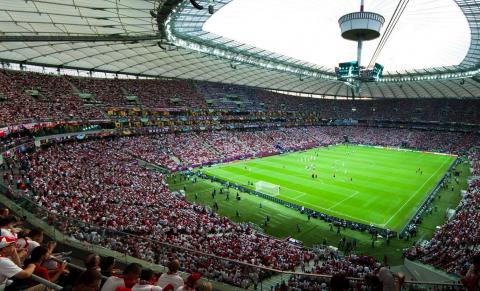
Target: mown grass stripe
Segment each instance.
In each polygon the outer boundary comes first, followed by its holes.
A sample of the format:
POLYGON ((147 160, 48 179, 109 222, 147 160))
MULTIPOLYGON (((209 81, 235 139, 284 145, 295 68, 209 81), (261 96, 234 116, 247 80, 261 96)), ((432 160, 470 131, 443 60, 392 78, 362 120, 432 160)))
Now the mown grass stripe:
POLYGON ((263 181, 279 185, 281 193, 277 197, 285 201, 301 205, 327 214, 360 222, 367 222, 397 230, 401 229, 412 215, 418 205, 441 179, 455 157, 418 152, 357 146, 334 146, 305 151, 212 166, 202 169, 205 173, 241 185, 263 181), (312 180, 311 173, 317 174, 318 178, 312 180), (422 175, 416 171, 421 167, 422 175), (305 169, 313 165, 315 169, 305 169))

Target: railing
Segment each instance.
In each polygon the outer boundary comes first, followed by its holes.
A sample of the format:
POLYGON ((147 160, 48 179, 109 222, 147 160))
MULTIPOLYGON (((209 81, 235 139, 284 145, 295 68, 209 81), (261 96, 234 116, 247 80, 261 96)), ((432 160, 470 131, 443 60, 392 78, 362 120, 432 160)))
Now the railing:
POLYGON ((57 290, 59 291, 63 289, 63 287, 35 275, 32 275, 31 278, 33 281, 37 282, 42 285, 45 286, 50 289, 57 290))
POLYGON ((341 24, 346 21, 358 19, 368 19, 377 21, 382 23, 383 24, 385 22, 385 18, 382 16, 376 13, 370 12, 353 12, 355 13, 351 13, 344 15, 337 21, 341 24))

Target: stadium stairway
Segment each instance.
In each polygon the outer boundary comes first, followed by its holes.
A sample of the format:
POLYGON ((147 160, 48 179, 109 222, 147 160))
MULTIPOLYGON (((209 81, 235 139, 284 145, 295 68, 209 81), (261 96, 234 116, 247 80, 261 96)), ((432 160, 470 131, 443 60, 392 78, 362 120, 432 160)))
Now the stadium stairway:
POLYGON ((173 155, 171 155, 168 157, 176 163, 179 164, 181 164, 181 160, 177 157, 173 155))
POLYGON ((403 267, 412 276, 411 279, 418 281, 441 282, 447 283, 454 282, 458 282, 460 278, 454 274, 450 274, 442 270, 436 268, 430 265, 424 264, 418 261, 412 261, 405 259, 403 267))
POLYGON ((401 266, 394 266, 390 267, 390 269, 392 272, 399 273, 403 273, 405 275, 405 279, 408 280, 414 280, 414 277, 410 271, 403 265, 399 265, 401 266))
POLYGON ((138 162, 140 166, 145 167, 145 168, 160 172, 161 173, 167 174, 171 172, 167 169, 158 165, 151 163, 150 163, 135 156, 133 155, 129 155, 133 158, 138 162))
MULTIPOLYGON (((84 105, 88 106, 92 106, 97 108, 102 114, 104 117, 109 118, 108 114, 107 116, 103 108, 104 106, 103 102, 99 101, 94 94, 92 94, 90 102, 83 101, 84 105)), ((78 98, 80 98, 80 94, 83 93, 80 89, 78 89, 76 85, 69 80, 69 79, 64 76, 63 77, 63 78, 67 84, 68 83, 71 86, 72 90, 75 95, 79 96, 78 98)))
MULTIPOLYGON (((251 286, 247 289, 249 290, 272 290, 276 289, 274 287, 279 285, 283 283, 283 282, 287 283, 291 275, 287 274, 280 274, 272 276, 268 279, 261 281, 258 285, 256 289, 255 286, 251 286)), ((304 267, 307 272, 312 270, 313 269, 315 265, 313 260, 310 260, 308 264, 304 267)), ((299 273, 303 273, 302 268, 303 267, 299 266, 295 268, 294 272, 299 273)), ((321 264, 324 261, 320 261, 321 264)))
MULTIPOLYGON (((133 101, 131 105, 137 106, 141 108, 144 108, 144 106, 140 99, 142 98, 137 98, 137 100, 133 101)), ((124 96, 124 98, 128 98, 126 97, 134 94, 130 94, 124 87, 120 87, 120 89, 124 96)))
POLYGON ((206 139, 203 143, 208 150, 213 153, 217 156, 224 158, 222 157, 224 156, 211 145, 209 144, 207 140, 206 139))
POLYGON ((71 82, 70 81, 70 80, 64 76, 62 77, 71 87, 73 92, 76 94, 83 93, 71 82))
POLYGON ((51 103, 54 101, 52 100, 47 96, 43 94, 39 89, 38 91, 38 95, 35 97, 32 96, 33 99, 34 97, 36 101, 41 102, 47 103, 51 103))

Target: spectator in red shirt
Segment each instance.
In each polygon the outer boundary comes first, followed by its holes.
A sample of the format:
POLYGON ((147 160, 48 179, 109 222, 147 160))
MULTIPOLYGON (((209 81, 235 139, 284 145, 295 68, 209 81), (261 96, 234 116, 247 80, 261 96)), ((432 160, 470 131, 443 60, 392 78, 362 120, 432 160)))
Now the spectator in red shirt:
MULTIPOLYGON (((25 261, 25 265, 32 264, 36 265, 33 274, 38 276, 44 279, 52 282, 56 282, 61 275, 67 272, 66 267, 66 263, 59 265, 57 270, 50 275, 48 269, 42 266, 42 264, 48 257, 49 251, 46 247, 38 246, 32 252, 30 258, 25 261)), ((39 283, 31 280, 29 285, 34 286, 39 283)))

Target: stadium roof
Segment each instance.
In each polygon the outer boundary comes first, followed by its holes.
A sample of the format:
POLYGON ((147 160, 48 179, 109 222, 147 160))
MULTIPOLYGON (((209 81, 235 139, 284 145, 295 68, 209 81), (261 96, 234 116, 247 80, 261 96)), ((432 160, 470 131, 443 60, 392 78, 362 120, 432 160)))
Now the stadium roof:
MULTIPOLYGON (((251 86, 277 90, 299 92, 333 96, 351 96, 351 87, 337 80, 329 68, 288 57, 241 43, 204 31, 203 26, 210 16, 207 9, 198 10, 185 0, 75 0, 1 0, 0 13, 0 60, 10 62, 148 76, 192 79, 251 86)), ((427 68, 406 71, 390 72, 382 82, 362 84, 362 97, 397 98, 407 97, 412 98, 480 98, 480 0, 457 0, 456 2, 466 17, 470 26, 471 42, 468 52, 460 64, 445 67, 427 68)), ((217 11, 232 0, 215 0, 215 7, 217 11)), ((200 4, 208 6, 209 1, 199 0, 200 4)))
MULTIPOLYGON (((359 10, 360 0, 321 1, 317 0, 261 0, 236 0, 230 2, 210 17, 203 26, 203 30, 212 34, 237 41, 323 66, 327 70, 333 72, 333 68, 340 62, 356 60, 357 43, 343 39, 340 35, 338 20, 342 16, 359 10)), ((458 65, 463 61, 470 46, 471 35, 467 19, 458 5, 453 0, 415 0, 408 3, 376 61, 385 66, 385 71, 394 72, 400 70, 458 65)), ((387 35, 387 25, 390 21, 400 0, 365 0, 365 10, 377 13, 384 16, 385 24, 382 30, 382 36, 387 35)), ((362 65, 368 65, 381 38, 363 43, 362 65)))

